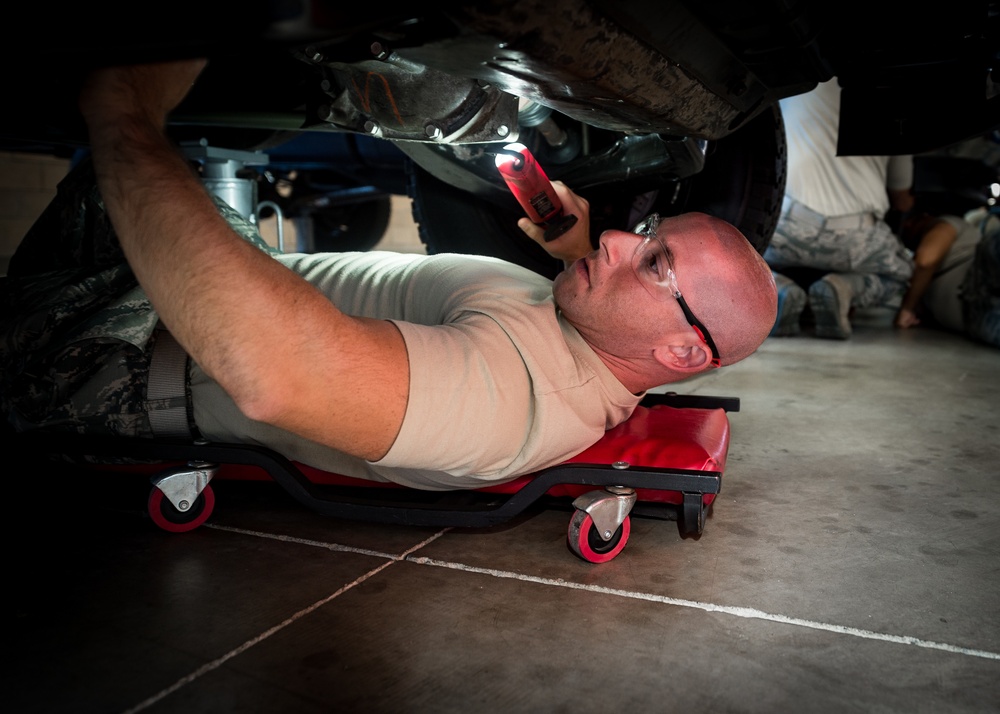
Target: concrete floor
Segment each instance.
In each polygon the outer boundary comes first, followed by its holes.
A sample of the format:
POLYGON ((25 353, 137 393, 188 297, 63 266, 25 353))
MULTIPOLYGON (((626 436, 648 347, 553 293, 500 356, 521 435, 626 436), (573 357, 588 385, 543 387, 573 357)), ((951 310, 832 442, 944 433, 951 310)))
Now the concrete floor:
POLYGON ((751 359, 683 385, 684 393, 740 396, 723 488, 700 539, 681 539, 675 523, 634 518, 631 541, 619 557, 603 566, 581 562, 566 547, 567 512, 542 509, 490 530, 443 530, 332 521, 295 504, 274 484, 218 482, 216 511, 208 524, 186 535, 160 532, 143 513, 148 486, 143 479, 55 474, 49 466, 22 464, 14 481, 18 514, 9 520, 3 688, 9 712, 615 712, 983 712, 1000 710, 1000 379, 1000 352, 933 330, 894 331, 883 314, 872 313, 848 342, 772 337, 751 359))
MULTIPOLYGON (((567 511, 538 509, 490 530, 444 530, 333 521, 303 508, 272 483, 215 482, 216 509, 209 523, 192 533, 171 535, 157 529, 144 512, 149 486, 144 477, 83 474, 36 462, 19 463, 7 445, 7 497, 17 510, 7 520, 4 657, 0 680, 9 711, 16 712, 465 712, 1000 712, 1000 352, 939 331, 892 329, 884 312, 863 315, 850 342, 775 337, 747 361, 679 386, 680 392, 740 397, 723 485, 701 539, 682 539, 673 522, 633 518, 632 539, 617 560, 599 566, 580 561, 566 548, 567 511)), ((5 231, 20 236, 47 198, 11 194, 24 183, 25 166, 0 160, 6 209, 5 231)), ((383 248, 420 252, 405 200, 398 200, 383 248)), ((41 195, 53 190, 58 165, 25 188, 41 195)))

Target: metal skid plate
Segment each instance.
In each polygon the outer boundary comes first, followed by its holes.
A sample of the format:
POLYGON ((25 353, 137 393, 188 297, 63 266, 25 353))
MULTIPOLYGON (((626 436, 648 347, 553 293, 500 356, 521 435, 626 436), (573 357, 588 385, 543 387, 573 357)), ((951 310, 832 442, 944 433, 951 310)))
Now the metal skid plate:
POLYGON ((318 118, 329 125, 386 139, 451 144, 485 143, 517 139, 518 98, 486 83, 447 74, 403 60, 385 50, 385 59, 376 59, 350 64, 330 63, 337 81, 329 88, 330 103, 319 108, 318 118))

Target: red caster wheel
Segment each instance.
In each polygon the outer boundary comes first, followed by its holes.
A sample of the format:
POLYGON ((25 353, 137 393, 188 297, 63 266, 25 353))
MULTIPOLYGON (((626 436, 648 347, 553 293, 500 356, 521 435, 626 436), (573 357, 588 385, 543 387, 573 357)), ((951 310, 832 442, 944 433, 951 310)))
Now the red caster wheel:
POLYGON ((187 511, 180 511, 175 507, 159 488, 154 487, 151 491, 148 501, 148 512, 154 523, 163 530, 174 533, 180 533, 190 531, 202 525, 209 517, 213 510, 215 502, 214 492, 210 486, 206 485, 198 497, 187 511))
POLYGON ((591 515, 584 510, 577 510, 571 520, 568 529, 568 542, 571 550, 584 560, 593 563, 603 563, 612 560, 623 550, 628 540, 630 532, 630 519, 627 515, 621 525, 609 540, 605 541, 596 530, 591 515))

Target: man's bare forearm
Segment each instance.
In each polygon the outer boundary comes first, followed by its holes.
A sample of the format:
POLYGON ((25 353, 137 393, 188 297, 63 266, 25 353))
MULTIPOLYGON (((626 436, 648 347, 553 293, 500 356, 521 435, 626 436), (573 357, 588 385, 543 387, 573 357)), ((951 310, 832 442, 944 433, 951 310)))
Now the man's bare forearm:
POLYGON ((129 263, 166 326, 206 372, 219 382, 247 415, 365 458, 379 458, 391 445, 405 412, 408 382, 405 347, 396 328, 388 322, 356 320, 342 314, 315 288, 236 234, 223 219, 199 179, 165 136, 157 113, 100 109, 89 114, 93 159, 102 196, 129 263), (382 410, 370 409, 381 398, 382 410))
POLYGON ((242 368, 241 362, 252 358, 253 345, 248 345, 238 355, 228 354, 234 331, 244 330, 272 309, 265 302, 281 282, 265 287, 261 281, 277 267, 266 255, 235 237, 192 171, 166 138, 149 126, 108 126, 95 133, 92 150, 99 187, 129 263, 164 323, 200 364, 238 400, 254 400, 256 377, 253 369, 242 368))

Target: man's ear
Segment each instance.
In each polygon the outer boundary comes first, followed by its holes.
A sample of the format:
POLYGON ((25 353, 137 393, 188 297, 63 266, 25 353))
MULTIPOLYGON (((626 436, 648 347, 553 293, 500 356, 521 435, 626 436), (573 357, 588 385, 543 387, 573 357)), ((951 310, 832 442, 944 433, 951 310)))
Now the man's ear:
POLYGON ((711 353, 707 345, 700 343, 670 345, 653 348, 653 357, 661 364, 674 371, 685 372, 700 371, 711 359, 711 353))

